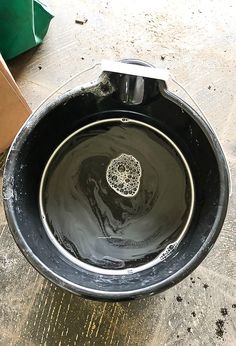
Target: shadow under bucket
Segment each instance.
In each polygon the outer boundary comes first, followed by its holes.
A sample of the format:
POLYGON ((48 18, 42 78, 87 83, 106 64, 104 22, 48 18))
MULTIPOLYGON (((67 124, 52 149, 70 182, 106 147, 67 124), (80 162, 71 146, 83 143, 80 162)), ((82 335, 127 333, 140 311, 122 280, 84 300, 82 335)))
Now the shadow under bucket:
MULTIPOLYGON (((31 264, 43 275, 56 284, 74 293, 95 299, 112 300, 130 299, 141 296, 160 292, 182 280, 201 262, 214 244, 222 226, 227 209, 229 190, 229 180, 227 164, 220 145, 210 125, 183 101, 169 92, 163 80, 112 71, 101 74, 100 79, 89 86, 70 91, 48 106, 40 107, 24 125, 13 143, 6 162, 3 191, 5 210, 10 228, 17 244, 31 264)), ((126 60, 125 63, 153 68, 149 64, 135 60, 126 60)))

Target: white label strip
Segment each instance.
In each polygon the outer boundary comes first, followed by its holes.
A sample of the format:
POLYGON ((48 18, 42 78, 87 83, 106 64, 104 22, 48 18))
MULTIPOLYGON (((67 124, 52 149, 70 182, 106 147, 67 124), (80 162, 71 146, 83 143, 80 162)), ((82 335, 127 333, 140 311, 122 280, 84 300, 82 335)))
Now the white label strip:
POLYGON ((169 79, 169 71, 166 69, 150 67, 137 65, 135 64, 130 64, 119 62, 107 60, 102 60, 101 63, 101 68, 103 71, 119 73, 144 77, 166 81, 169 79))

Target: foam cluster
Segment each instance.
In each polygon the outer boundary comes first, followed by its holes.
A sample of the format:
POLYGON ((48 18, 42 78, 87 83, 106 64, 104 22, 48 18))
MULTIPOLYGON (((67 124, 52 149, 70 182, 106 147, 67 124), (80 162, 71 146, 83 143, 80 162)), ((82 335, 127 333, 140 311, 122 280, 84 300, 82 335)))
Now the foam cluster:
POLYGON ((114 159, 112 159, 107 168, 106 174, 106 178, 109 185, 115 192, 124 197, 134 197, 138 193, 140 184, 140 180, 142 173, 141 166, 139 162, 136 158, 131 155, 126 154, 122 153, 121 155, 114 159))

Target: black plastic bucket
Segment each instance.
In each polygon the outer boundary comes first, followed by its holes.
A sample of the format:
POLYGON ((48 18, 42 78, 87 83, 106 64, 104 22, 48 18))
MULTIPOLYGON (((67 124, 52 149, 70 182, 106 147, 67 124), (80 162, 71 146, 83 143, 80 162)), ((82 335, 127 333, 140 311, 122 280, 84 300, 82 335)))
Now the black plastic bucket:
MULTIPOLYGON (((160 292, 174 285, 184 278, 200 264, 215 243, 223 224, 227 209, 229 192, 229 179, 227 165, 223 152, 214 132, 205 120, 183 101, 169 92, 164 81, 113 73, 103 73, 100 79, 89 87, 72 90, 47 107, 42 107, 33 114, 24 125, 16 137, 9 153, 5 167, 3 193, 5 211, 11 231, 17 244, 30 263, 43 275, 48 279, 71 292, 95 299, 112 300, 130 299, 160 292), (59 148, 82 129, 87 128, 92 124, 105 124, 109 119, 115 121, 121 119, 137 124, 144 124, 150 129, 155 130, 170 144, 174 146, 182 159, 191 187, 191 202, 188 217, 184 220, 185 231, 178 246, 160 260, 151 257, 145 265, 140 265, 122 270, 109 268, 104 270, 98 267, 75 260, 71 254, 60 247, 50 234, 44 219, 39 197, 43 190, 42 180, 51 159, 59 148)), ((66 224, 63 230, 66 234, 66 224)), ((127 61, 134 63, 138 61, 127 61)))

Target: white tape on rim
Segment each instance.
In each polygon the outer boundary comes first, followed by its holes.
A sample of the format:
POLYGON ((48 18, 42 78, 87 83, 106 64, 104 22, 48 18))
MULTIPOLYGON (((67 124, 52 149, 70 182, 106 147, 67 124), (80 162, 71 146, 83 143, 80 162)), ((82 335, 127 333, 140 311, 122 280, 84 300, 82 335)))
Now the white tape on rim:
POLYGON ((130 64, 119 62, 107 60, 102 60, 101 63, 101 69, 104 71, 108 72, 112 72, 130 75, 138 76, 166 81, 169 79, 169 73, 167 69, 163 69, 154 67, 143 66, 134 64, 130 64))

